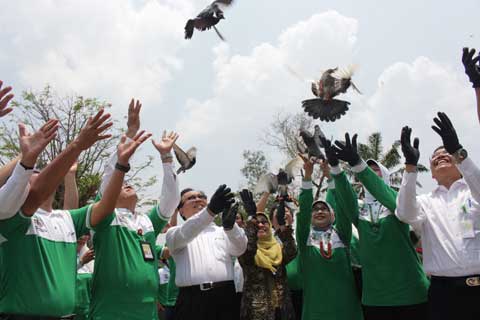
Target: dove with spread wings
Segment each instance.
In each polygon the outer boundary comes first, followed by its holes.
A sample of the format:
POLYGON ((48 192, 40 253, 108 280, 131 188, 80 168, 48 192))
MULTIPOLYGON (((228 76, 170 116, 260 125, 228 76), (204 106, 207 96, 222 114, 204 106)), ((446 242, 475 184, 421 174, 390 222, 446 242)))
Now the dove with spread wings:
POLYGON ((303 161, 300 157, 296 157, 288 162, 285 168, 281 168, 277 174, 272 173, 268 173, 260 177, 254 190, 255 193, 262 193, 267 192, 273 194, 278 191, 280 195, 286 195, 287 187, 293 180, 295 176, 299 175, 300 171, 303 166, 303 161))
POLYGON ((214 1, 202 11, 193 19, 188 20, 185 26, 185 39, 191 39, 193 35, 195 29, 202 31, 208 30, 211 28, 213 28, 221 40, 225 42, 225 39, 215 26, 221 21, 219 20, 225 19, 224 14, 222 8, 232 5, 233 0, 218 0, 214 1))
POLYGON ((186 151, 182 149, 175 143, 173 146, 173 148, 176 158, 180 165, 180 167, 177 171, 177 175, 178 174, 182 172, 185 172, 190 169, 195 165, 196 161, 196 157, 197 149, 194 147, 192 147, 186 151))

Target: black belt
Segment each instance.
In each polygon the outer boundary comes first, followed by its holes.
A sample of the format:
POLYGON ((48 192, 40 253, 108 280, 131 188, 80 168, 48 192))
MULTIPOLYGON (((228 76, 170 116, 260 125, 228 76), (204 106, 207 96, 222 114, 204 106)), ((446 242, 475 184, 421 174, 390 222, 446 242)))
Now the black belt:
POLYGON ((233 280, 226 280, 228 281, 213 282, 201 283, 203 284, 188 286, 184 287, 180 287, 180 289, 182 289, 206 291, 217 288, 221 287, 230 286, 230 285, 234 286, 234 284, 233 280))
POLYGON ((71 320, 75 319, 75 315, 69 315, 57 317, 48 316, 30 315, 7 314, 0 314, 0 320, 71 320))
POLYGON ((480 275, 471 275, 473 276, 455 277, 450 277, 432 276, 431 279, 437 281, 450 283, 456 286, 480 287, 480 275))

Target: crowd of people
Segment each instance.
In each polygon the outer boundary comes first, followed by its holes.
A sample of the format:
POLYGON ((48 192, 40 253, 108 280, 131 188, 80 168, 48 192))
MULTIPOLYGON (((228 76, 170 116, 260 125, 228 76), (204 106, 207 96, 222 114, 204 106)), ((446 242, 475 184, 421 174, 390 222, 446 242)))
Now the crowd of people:
MULTIPOLYGON (((438 186, 428 194, 417 195, 417 166, 420 155, 419 138, 412 139, 412 129, 405 125, 400 132, 401 150, 406 164, 400 189, 390 186, 390 173, 380 162, 359 157, 356 134, 334 142, 322 137, 325 160, 313 159, 303 155, 303 179, 298 199, 280 191, 273 205, 267 205, 270 193, 257 196, 245 188, 236 195, 227 185, 220 185, 210 198, 202 191, 189 188, 180 189, 172 152, 179 135, 165 132, 159 140, 151 140, 163 164, 163 181, 158 202, 145 214, 138 211, 136 189, 124 181, 132 154, 153 135, 140 128, 141 103, 132 99, 129 106, 126 131, 106 164, 96 199, 80 209, 76 181, 77 158, 98 141, 109 138, 108 130, 112 125, 111 115, 102 110, 91 116, 78 135, 56 158, 39 171, 36 166, 39 156, 56 136, 60 123, 52 118, 34 133, 19 123, 19 155, 0 169, 0 320, 45 319, 231 320, 313 320, 480 319, 480 310, 476 305, 480 300, 480 171, 462 145, 453 124, 445 113, 439 111, 431 127, 440 137, 438 145, 422 147, 431 153, 430 171, 438 186), (328 183, 325 200, 314 198, 312 178, 315 166, 319 166, 328 183), (55 193, 62 182, 64 186, 63 208, 53 208, 55 193), (365 191, 358 194, 345 170, 353 174, 365 191), (166 243, 159 245, 158 236, 163 233, 166 243)), ((477 97, 477 113, 480 121, 480 58, 473 49, 464 48, 462 60, 477 97)), ((0 83, 0 117, 10 114, 11 88, 0 83)), ((279 185, 285 179, 279 174, 279 185)))

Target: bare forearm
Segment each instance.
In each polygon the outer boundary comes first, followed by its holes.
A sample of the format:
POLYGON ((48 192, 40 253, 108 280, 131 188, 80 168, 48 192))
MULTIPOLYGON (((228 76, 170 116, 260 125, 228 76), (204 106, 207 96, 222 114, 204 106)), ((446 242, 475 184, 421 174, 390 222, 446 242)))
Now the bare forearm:
POLYGON ((265 212, 266 207, 270 193, 266 192, 264 192, 261 197, 257 204, 256 203, 257 208, 257 212, 265 212))
POLYGON ((64 182, 65 186, 64 197, 64 205, 63 203, 64 210, 68 210, 75 209, 79 207, 79 195, 77 187, 76 178, 75 172, 69 172, 65 177, 64 182))
POLYGON ((29 194, 22 208, 23 215, 29 216, 33 215, 41 204, 54 192, 64 177, 78 157, 82 150, 73 142, 61 153, 45 168, 41 172, 31 187, 29 194))
POLYGON ((17 156, 12 160, 2 167, 0 169, 0 187, 4 185, 7 180, 11 175, 17 163, 20 159, 20 156, 17 156))
POLYGON ((92 210, 90 224, 93 228, 97 225, 110 214, 114 211, 116 202, 121 190, 123 184, 125 173, 119 170, 115 170, 112 175, 109 182, 107 187, 104 192, 100 201, 94 205, 92 210))

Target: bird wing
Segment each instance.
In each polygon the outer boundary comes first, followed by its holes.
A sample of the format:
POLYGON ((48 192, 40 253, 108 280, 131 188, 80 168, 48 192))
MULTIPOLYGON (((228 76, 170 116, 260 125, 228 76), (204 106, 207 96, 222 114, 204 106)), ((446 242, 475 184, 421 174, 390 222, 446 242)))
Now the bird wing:
POLYGON ((357 88, 355 84, 351 81, 350 83, 352 87, 357 93, 362 94, 362 92, 357 88))
POLYGON ((357 68, 357 66, 353 64, 343 68, 336 68, 336 70, 331 73, 331 76, 334 78, 339 80, 344 79, 351 79, 353 75, 357 68))
POLYGON ((272 173, 268 173, 266 174, 261 176, 257 183, 257 184, 254 189, 254 193, 263 193, 267 192, 272 194, 275 193, 278 187, 278 183, 277 176, 272 173))
POLYGON ((350 104, 349 102, 335 99, 325 100, 318 98, 301 101, 305 112, 309 115, 315 119, 319 119, 322 121, 334 121, 338 119, 343 115, 349 110, 348 105, 350 104))
POLYGON ((310 156, 312 156, 316 158, 320 158, 322 155, 322 153, 317 144, 316 145, 315 137, 308 132, 302 129, 300 132, 300 136, 302 137, 303 141, 307 147, 309 157, 310 156))
POLYGON ((217 0, 213 2, 212 5, 217 5, 220 9, 224 10, 227 7, 231 6, 233 2, 233 0, 217 0))
POLYGON ((302 140, 295 138, 296 147, 298 152, 303 155, 307 154, 308 152, 308 151, 307 147, 303 141, 303 137, 302 140))
POLYGON ((191 161, 187 153, 176 144, 174 144, 173 147, 175 155, 178 161, 182 168, 186 168, 190 162, 191 161))
POLYGON ((194 32, 195 22, 193 19, 189 19, 191 20, 188 20, 185 26, 185 39, 191 39, 192 37, 194 32))
POLYGON ((293 159, 289 161, 285 167, 285 172, 286 172, 289 179, 289 182, 295 178, 295 176, 298 176, 302 167, 303 167, 303 159, 302 161, 301 157, 298 156, 293 159))

